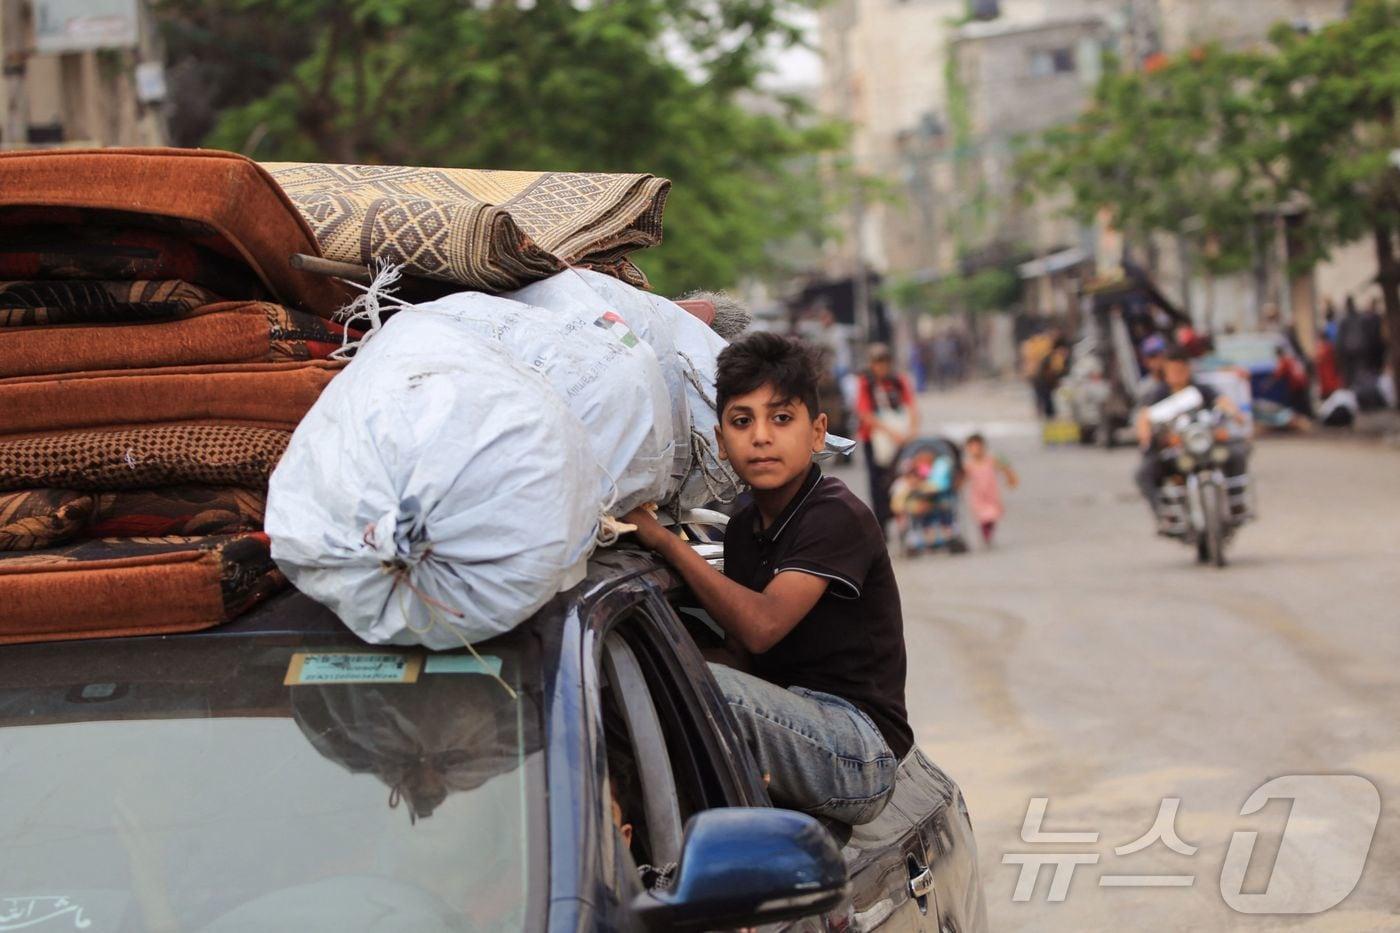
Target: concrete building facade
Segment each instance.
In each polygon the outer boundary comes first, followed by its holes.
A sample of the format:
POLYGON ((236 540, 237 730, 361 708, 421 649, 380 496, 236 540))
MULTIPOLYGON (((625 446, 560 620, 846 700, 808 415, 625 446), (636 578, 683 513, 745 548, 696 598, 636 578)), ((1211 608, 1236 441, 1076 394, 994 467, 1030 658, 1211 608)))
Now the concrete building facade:
MULTIPOLYGON (((860 176, 878 181, 877 195, 857 200, 845 225, 847 236, 827 245, 822 262, 827 276, 851 275, 857 268, 873 269, 889 279, 933 280, 980 262, 1019 260, 1054 281, 1081 250, 1102 268, 1116 267, 1122 253, 1113 230, 1078 230, 1053 203, 1022 200, 1013 171, 1018 140, 1074 118, 1089 101, 1105 48, 1113 50, 1127 68, 1210 41, 1238 49, 1262 43, 1277 22, 1314 30, 1346 14, 1347 0, 1016 0, 972 5, 997 12, 989 21, 968 21, 966 0, 835 0, 820 15, 820 45, 825 65, 818 101, 821 110, 852 125, 850 160, 860 176)), ((1313 304, 1365 289, 1376 265, 1365 244, 1342 250, 1303 281, 1285 281, 1286 236, 1281 223, 1260 231, 1260 263, 1250 274, 1211 280, 1200 275, 1189 249, 1172 237, 1163 237, 1150 252, 1163 289, 1208 327, 1248 329, 1270 305, 1310 326, 1313 304)), ((1043 312, 1060 312, 1072 293, 1049 281, 1027 291, 1027 305, 1043 312)))

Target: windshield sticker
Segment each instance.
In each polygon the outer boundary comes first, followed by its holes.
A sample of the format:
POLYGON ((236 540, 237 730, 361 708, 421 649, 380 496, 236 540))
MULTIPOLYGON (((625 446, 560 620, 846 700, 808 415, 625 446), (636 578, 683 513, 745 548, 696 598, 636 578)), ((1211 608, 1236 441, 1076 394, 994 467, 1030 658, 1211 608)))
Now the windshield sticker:
POLYGON ((499 677, 502 667, 502 658, 489 655, 475 657, 463 654, 430 655, 426 660, 422 671, 426 674, 482 674, 499 677))
POLYGON ((366 683, 415 683, 422 668, 423 658, 418 654, 349 652, 298 652, 293 655, 283 685, 366 683))
POLYGON ((84 915, 84 907, 65 896, 30 896, 12 897, 0 896, 0 931, 18 930, 43 925, 66 928, 70 923, 73 929, 87 929, 93 922, 84 915))

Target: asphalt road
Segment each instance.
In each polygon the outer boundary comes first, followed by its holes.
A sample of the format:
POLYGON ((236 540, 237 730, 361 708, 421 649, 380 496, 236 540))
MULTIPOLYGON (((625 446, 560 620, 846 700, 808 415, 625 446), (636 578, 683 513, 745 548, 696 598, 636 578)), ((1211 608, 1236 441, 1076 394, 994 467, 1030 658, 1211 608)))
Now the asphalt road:
MULTIPOLYGON (((1260 520, 1240 533, 1224 570, 1198 567, 1184 544, 1155 537, 1131 483, 1136 451, 1043 447, 1021 386, 981 384, 924 399, 924 421, 958 437, 976 426, 1022 475, 994 549, 898 561, 911 666, 907 697, 918 741, 964 788, 977 836, 993 930, 1400 929, 1400 480, 1400 452, 1391 446, 1327 437, 1265 439, 1257 445, 1252 465, 1259 492, 1260 520), (1242 883, 1223 886, 1251 909, 1313 906, 1347 885, 1372 803, 1363 781, 1313 781, 1294 803, 1280 798, 1243 817, 1245 799, 1270 779, 1297 774, 1360 774, 1380 789, 1380 824, 1359 882, 1338 907, 1309 916, 1241 913, 1227 905, 1220 879, 1235 832, 1259 834, 1242 883), (1002 861, 1019 853, 1080 856, 1061 900, 1051 900, 1053 864, 1043 868, 1027 900, 1015 900, 1021 865, 1002 861), (1142 837, 1157 819, 1164 798, 1177 798, 1178 852, 1159 841, 1139 851, 1114 852, 1142 837), (1023 824, 1032 797, 1048 797, 1041 832, 1099 833, 1096 842, 1023 842, 1023 824)), ((861 489, 864 472, 855 464, 838 473, 861 489)))

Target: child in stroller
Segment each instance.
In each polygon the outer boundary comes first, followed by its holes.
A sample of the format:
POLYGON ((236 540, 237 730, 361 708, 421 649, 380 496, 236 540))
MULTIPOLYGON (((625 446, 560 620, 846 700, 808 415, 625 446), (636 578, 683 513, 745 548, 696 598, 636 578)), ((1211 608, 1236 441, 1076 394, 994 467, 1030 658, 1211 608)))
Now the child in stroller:
POLYGON ((896 519, 902 551, 907 555, 946 548, 950 553, 964 553, 968 548, 959 528, 959 500, 962 477, 960 452, 955 444, 943 437, 920 438, 910 443, 901 453, 898 475, 891 487, 891 509, 896 519))

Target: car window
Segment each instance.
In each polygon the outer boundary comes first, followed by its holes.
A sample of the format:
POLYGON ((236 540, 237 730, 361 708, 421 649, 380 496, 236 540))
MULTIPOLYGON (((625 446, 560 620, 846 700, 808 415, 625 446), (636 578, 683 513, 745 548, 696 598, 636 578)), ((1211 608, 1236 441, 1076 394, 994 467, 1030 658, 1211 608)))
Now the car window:
MULTIPOLYGON (((616 630, 629 640, 639 662, 662 727, 677 784, 677 796, 683 820, 701 809, 745 804, 730 769, 735 763, 728 760, 737 751, 716 735, 717 726, 700 695, 696 676, 689 672, 677 652, 694 646, 676 643, 686 637, 686 631, 692 629, 702 637, 706 626, 692 617, 685 625, 668 604, 658 601, 639 610, 616 630)), ((696 652, 691 661, 701 665, 701 657, 696 652)))
POLYGON ((545 899, 544 799, 537 661, 529 642, 508 638, 479 645, 480 657, 364 645, 339 635, 327 637, 219 637, 163 642, 148 640, 7 647, 0 671, 0 766, 7 790, 0 804, 0 874, 7 911, 36 919, 61 910, 72 924, 105 930, 337 929, 504 930, 538 926, 545 899))
POLYGON ((602 664, 603 728, 609 787, 603 803, 618 838, 625 844, 638 882, 649 889, 668 885, 679 861, 683 828, 680 798, 668 748, 669 740, 664 733, 638 658, 628 640, 615 630, 604 638, 602 664))

